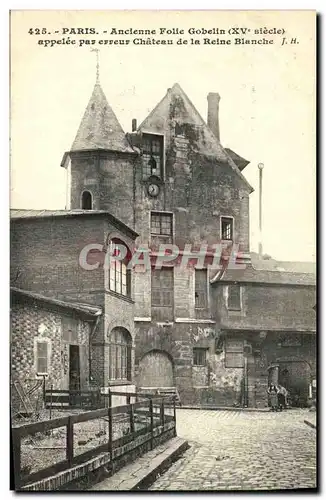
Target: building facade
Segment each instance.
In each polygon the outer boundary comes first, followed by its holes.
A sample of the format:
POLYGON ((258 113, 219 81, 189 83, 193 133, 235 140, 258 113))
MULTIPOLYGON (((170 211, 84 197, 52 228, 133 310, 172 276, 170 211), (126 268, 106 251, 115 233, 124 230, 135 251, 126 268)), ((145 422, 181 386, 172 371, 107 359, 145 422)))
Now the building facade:
MULTIPOLYGON (((111 267, 106 258, 107 250, 113 243, 126 248, 126 260, 132 252, 136 233, 106 211, 62 211, 12 210, 11 217, 11 284, 19 289, 42 294, 51 298, 100 308, 104 312, 98 317, 93 329, 89 345, 90 374, 88 378, 88 384, 103 388, 113 385, 118 387, 122 384, 132 387, 134 368, 135 335, 134 320, 134 284, 133 275, 127 268, 126 261, 115 262, 111 267)), ((16 335, 13 321, 12 338, 16 335)), ((13 320, 17 314, 12 310, 13 320)))
POLYGON ((175 390, 184 404, 229 406, 236 405, 263 406, 267 404, 267 385, 269 380, 280 382, 289 388, 298 404, 307 404, 316 372, 315 335, 315 276, 309 274, 258 270, 253 267, 250 254, 249 227, 249 197, 253 190, 242 172, 249 162, 233 151, 220 145, 219 94, 208 94, 207 124, 178 84, 171 88, 140 126, 133 120, 131 134, 124 133, 100 86, 96 84, 71 149, 63 155, 62 165, 68 173, 68 197, 66 210, 59 216, 33 218, 33 233, 23 218, 16 217, 14 228, 13 277, 25 283, 24 288, 95 304, 104 309, 104 319, 92 341, 92 349, 96 351, 98 371, 94 375, 98 383, 105 387, 113 383, 116 370, 115 349, 105 350, 108 335, 116 328, 127 329, 132 347, 132 369, 127 378, 115 378, 121 386, 134 382, 139 390, 175 390), (93 273, 75 270, 79 284, 66 275, 56 290, 48 266, 50 254, 61 262, 72 261, 80 254, 80 242, 102 242, 107 253, 111 228, 105 226, 103 213, 121 232, 114 237, 124 242, 130 251, 142 247, 147 265, 138 265, 131 270, 129 278, 132 295, 126 298, 121 284, 111 284, 112 272, 101 267, 93 273), (224 250, 218 262, 222 268, 211 267, 214 245, 222 245, 224 250), (236 264, 245 266, 231 271, 225 266, 232 253, 236 264), (19 249, 26 237, 33 251, 19 249), (205 259, 197 259, 199 248, 205 248, 205 259), (47 237, 56 242, 52 248, 44 244, 47 237), (42 264, 44 268, 38 280, 36 269, 42 264), (166 258, 166 252, 177 253, 177 258, 166 258), (179 264, 183 257, 188 265, 179 264))
POLYGON ((53 299, 34 292, 24 291, 12 286, 11 291, 11 400, 12 415, 23 414, 43 409, 43 392, 45 388, 53 387, 60 390, 84 390, 89 388, 89 382, 91 375, 90 339, 95 326, 103 311, 99 307, 53 299), (28 400, 24 397, 28 393, 28 400))

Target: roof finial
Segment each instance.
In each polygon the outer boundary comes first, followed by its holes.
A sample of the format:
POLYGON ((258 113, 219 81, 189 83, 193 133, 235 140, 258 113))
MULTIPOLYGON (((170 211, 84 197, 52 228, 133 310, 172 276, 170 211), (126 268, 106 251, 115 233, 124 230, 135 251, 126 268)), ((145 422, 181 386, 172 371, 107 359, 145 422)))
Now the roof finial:
POLYGON ((96 69, 96 83, 99 84, 99 49, 91 49, 92 52, 96 52, 96 62, 97 60, 96 69))

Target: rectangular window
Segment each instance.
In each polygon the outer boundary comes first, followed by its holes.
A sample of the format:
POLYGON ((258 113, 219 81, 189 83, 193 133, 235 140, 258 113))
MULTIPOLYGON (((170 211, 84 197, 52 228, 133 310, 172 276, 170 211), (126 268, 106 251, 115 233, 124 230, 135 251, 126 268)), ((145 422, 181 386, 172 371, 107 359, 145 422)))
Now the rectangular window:
POLYGON ((156 270, 152 270, 151 291, 151 295, 152 307, 166 307, 171 308, 173 305, 173 269, 167 268, 166 269, 156 270))
POLYGON ((38 375, 47 375, 48 373, 48 368, 49 348, 49 344, 48 342, 44 342, 40 340, 36 342, 36 371, 38 375))
POLYGON ((233 310, 240 311, 241 309, 241 289, 240 285, 234 284, 230 285, 228 285, 228 299, 227 304, 228 310, 233 310))
POLYGON ((207 358, 207 349, 205 348, 193 348, 193 365, 196 366, 206 366, 207 358))
POLYGON ((109 338, 109 379, 112 381, 119 381, 117 380, 125 381, 130 380, 131 376, 131 347, 130 339, 126 338, 124 333, 118 330, 111 334, 109 338))
POLYGON ((109 284, 110 290, 116 292, 125 296, 130 296, 131 292, 131 270, 127 269, 127 265, 123 262, 113 259, 112 258, 110 265, 110 269, 109 284))
POLYGON ((172 214, 164 213, 151 212, 151 234, 152 238, 158 238, 167 243, 172 243, 172 239, 173 231, 172 222, 173 218, 172 214))
POLYGON ((244 364, 244 345, 243 340, 226 339, 225 348, 225 368, 243 368, 244 364))
POLYGON ((162 179, 163 165, 163 136, 156 135, 150 134, 143 134, 142 145, 142 176, 143 180, 147 180, 151 176, 156 176, 162 179))
POLYGON ((233 240, 233 218, 229 217, 221 217, 221 239, 224 240, 233 240))
POLYGON ((195 269, 195 308, 200 309, 202 309, 207 308, 208 304, 207 289, 207 269, 195 269))

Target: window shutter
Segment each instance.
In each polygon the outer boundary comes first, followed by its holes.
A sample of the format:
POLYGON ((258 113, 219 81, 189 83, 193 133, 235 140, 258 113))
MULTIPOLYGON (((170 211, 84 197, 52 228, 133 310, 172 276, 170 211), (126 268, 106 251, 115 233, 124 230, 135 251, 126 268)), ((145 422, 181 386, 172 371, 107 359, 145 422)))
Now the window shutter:
POLYGON ((207 270, 205 269, 195 269, 195 308, 206 308, 207 306, 207 270))
POLYGON ((241 293, 240 286, 238 285, 229 285, 228 288, 228 309, 235 310, 241 310, 241 293))

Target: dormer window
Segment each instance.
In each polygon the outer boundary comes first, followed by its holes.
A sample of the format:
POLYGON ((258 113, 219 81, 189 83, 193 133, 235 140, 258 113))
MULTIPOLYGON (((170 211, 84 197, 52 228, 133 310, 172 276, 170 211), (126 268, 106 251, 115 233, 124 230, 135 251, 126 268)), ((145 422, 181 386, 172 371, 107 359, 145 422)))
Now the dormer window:
POLYGON ((150 176, 156 176, 162 179, 163 167, 163 136, 156 135, 152 134, 143 134, 142 145, 142 176, 143 180, 147 180, 150 176))

